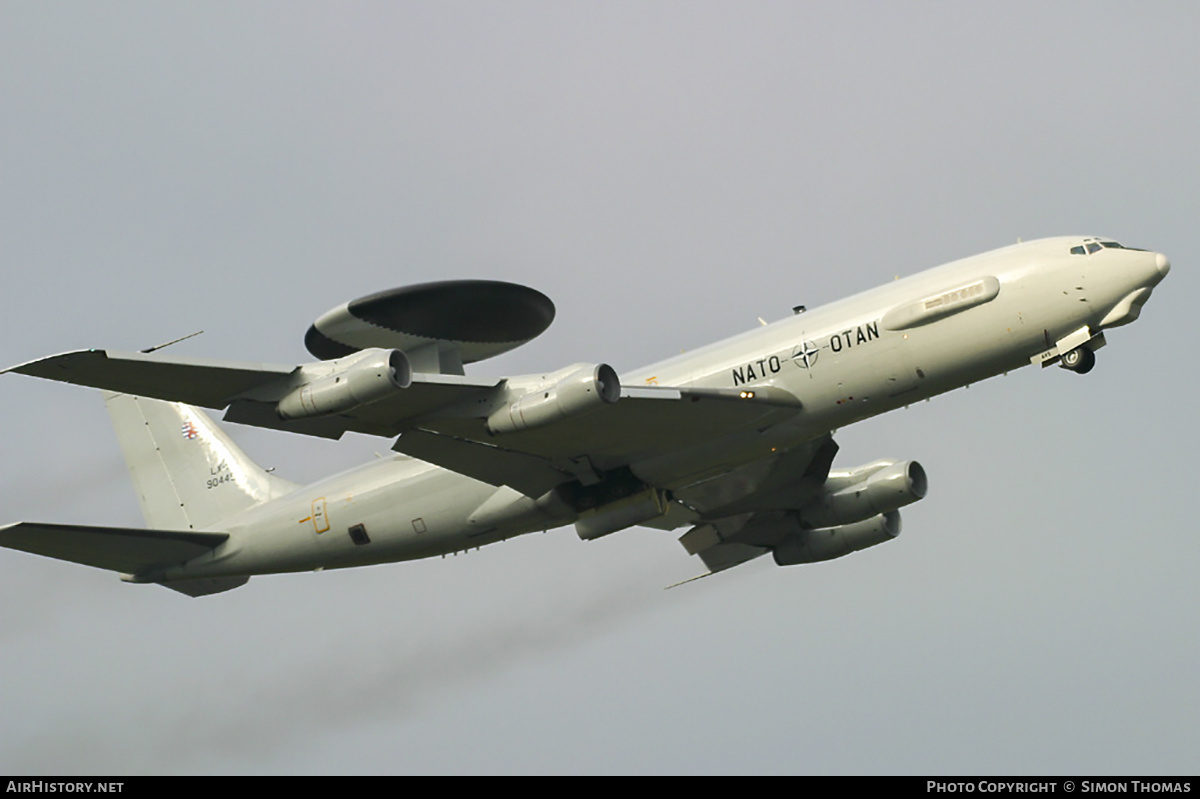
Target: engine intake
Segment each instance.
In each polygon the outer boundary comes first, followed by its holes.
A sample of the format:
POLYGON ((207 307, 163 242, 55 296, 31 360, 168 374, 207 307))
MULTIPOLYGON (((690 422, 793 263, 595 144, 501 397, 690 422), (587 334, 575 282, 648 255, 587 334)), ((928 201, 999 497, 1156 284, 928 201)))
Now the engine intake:
POLYGON ((488 429, 493 433, 508 433, 541 426, 607 404, 615 403, 620 396, 620 382, 614 370, 606 364, 577 364, 550 375, 541 386, 522 395, 507 405, 492 413, 487 420, 488 429))
POLYGON ((845 472, 831 474, 825 484, 825 492, 801 511, 800 520, 808 527, 821 528, 852 524, 908 505, 921 499, 926 495, 928 486, 926 474, 922 466, 916 461, 895 462, 891 461, 879 461, 845 472))
POLYGON ((296 388, 277 403, 275 412, 284 420, 316 417, 346 412, 360 406, 379 400, 412 384, 412 370, 408 358, 401 350, 370 349, 329 363, 334 372, 296 388))

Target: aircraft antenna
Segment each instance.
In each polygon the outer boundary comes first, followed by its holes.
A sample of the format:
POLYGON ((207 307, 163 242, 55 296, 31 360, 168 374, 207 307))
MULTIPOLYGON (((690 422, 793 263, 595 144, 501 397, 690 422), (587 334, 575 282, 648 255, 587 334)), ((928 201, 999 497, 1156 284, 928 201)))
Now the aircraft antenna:
POLYGON ((146 354, 153 352, 202 334, 204 330, 200 330, 193 333, 161 344, 140 350, 141 353, 146 354))

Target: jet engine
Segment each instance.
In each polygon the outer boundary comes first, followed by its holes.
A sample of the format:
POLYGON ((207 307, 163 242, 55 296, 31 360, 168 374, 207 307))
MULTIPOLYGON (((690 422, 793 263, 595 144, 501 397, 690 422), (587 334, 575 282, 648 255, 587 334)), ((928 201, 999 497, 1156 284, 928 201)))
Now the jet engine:
POLYGON ((927 491, 927 479, 923 467, 916 461, 897 462, 884 460, 851 470, 831 473, 825 483, 825 491, 807 506, 801 509, 800 518, 804 525, 814 528, 828 528, 860 522, 878 514, 884 514, 915 502, 924 497, 927 491))
POLYGON ((318 366, 333 368, 332 372, 302 385, 280 399, 276 406, 277 415, 285 420, 315 417, 345 412, 357 407, 379 400, 397 391, 407 388, 412 383, 412 370, 408 359, 402 351, 373 348, 365 350, 345 358, 324 363, 318 366))
POLYGON ((774 561, 781 566, 794 565, 831 560, 891 540, 899 535, 901 528, 900 514, 893 510, 859 522, 829 528, 805 530, 788 535, 773 550, 774 561))
POLYGON ((541 426, 607 404, 615 403, 621 394, 620 382, 614 370, 606 364, 576 364, 547 376, 544 382, 493 413, 487 419, 488 429, 493 433, 508 433, 541 426))

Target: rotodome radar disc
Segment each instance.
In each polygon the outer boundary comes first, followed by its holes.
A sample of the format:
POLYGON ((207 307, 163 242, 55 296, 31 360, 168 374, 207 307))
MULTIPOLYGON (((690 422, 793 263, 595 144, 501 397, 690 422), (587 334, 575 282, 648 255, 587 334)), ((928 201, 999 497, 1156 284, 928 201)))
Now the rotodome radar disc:
POLYGON ((543 332, 553 321, 555 309, 551 300, 539 291, 513 283, 483 280, 454 280, 420 284, 387 290, 357 299, 326 312, 310 327, 305 337, 305 345, 312 354, 323 360, 338 358, 369 347, 413 349, 439 341, 459 344, 463 363, 471 363, 501 354, 525 343, 543 332))

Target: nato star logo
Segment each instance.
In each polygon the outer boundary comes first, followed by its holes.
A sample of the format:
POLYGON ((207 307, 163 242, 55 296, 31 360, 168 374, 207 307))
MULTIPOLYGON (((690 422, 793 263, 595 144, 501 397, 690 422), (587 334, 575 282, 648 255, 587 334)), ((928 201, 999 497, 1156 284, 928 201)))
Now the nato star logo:
POLYGON ((810 341, 806 341, 795 347, 792 356, 793 361, 803 368, 808 369, 815 365, 819 351, 816 345, 810 341))

